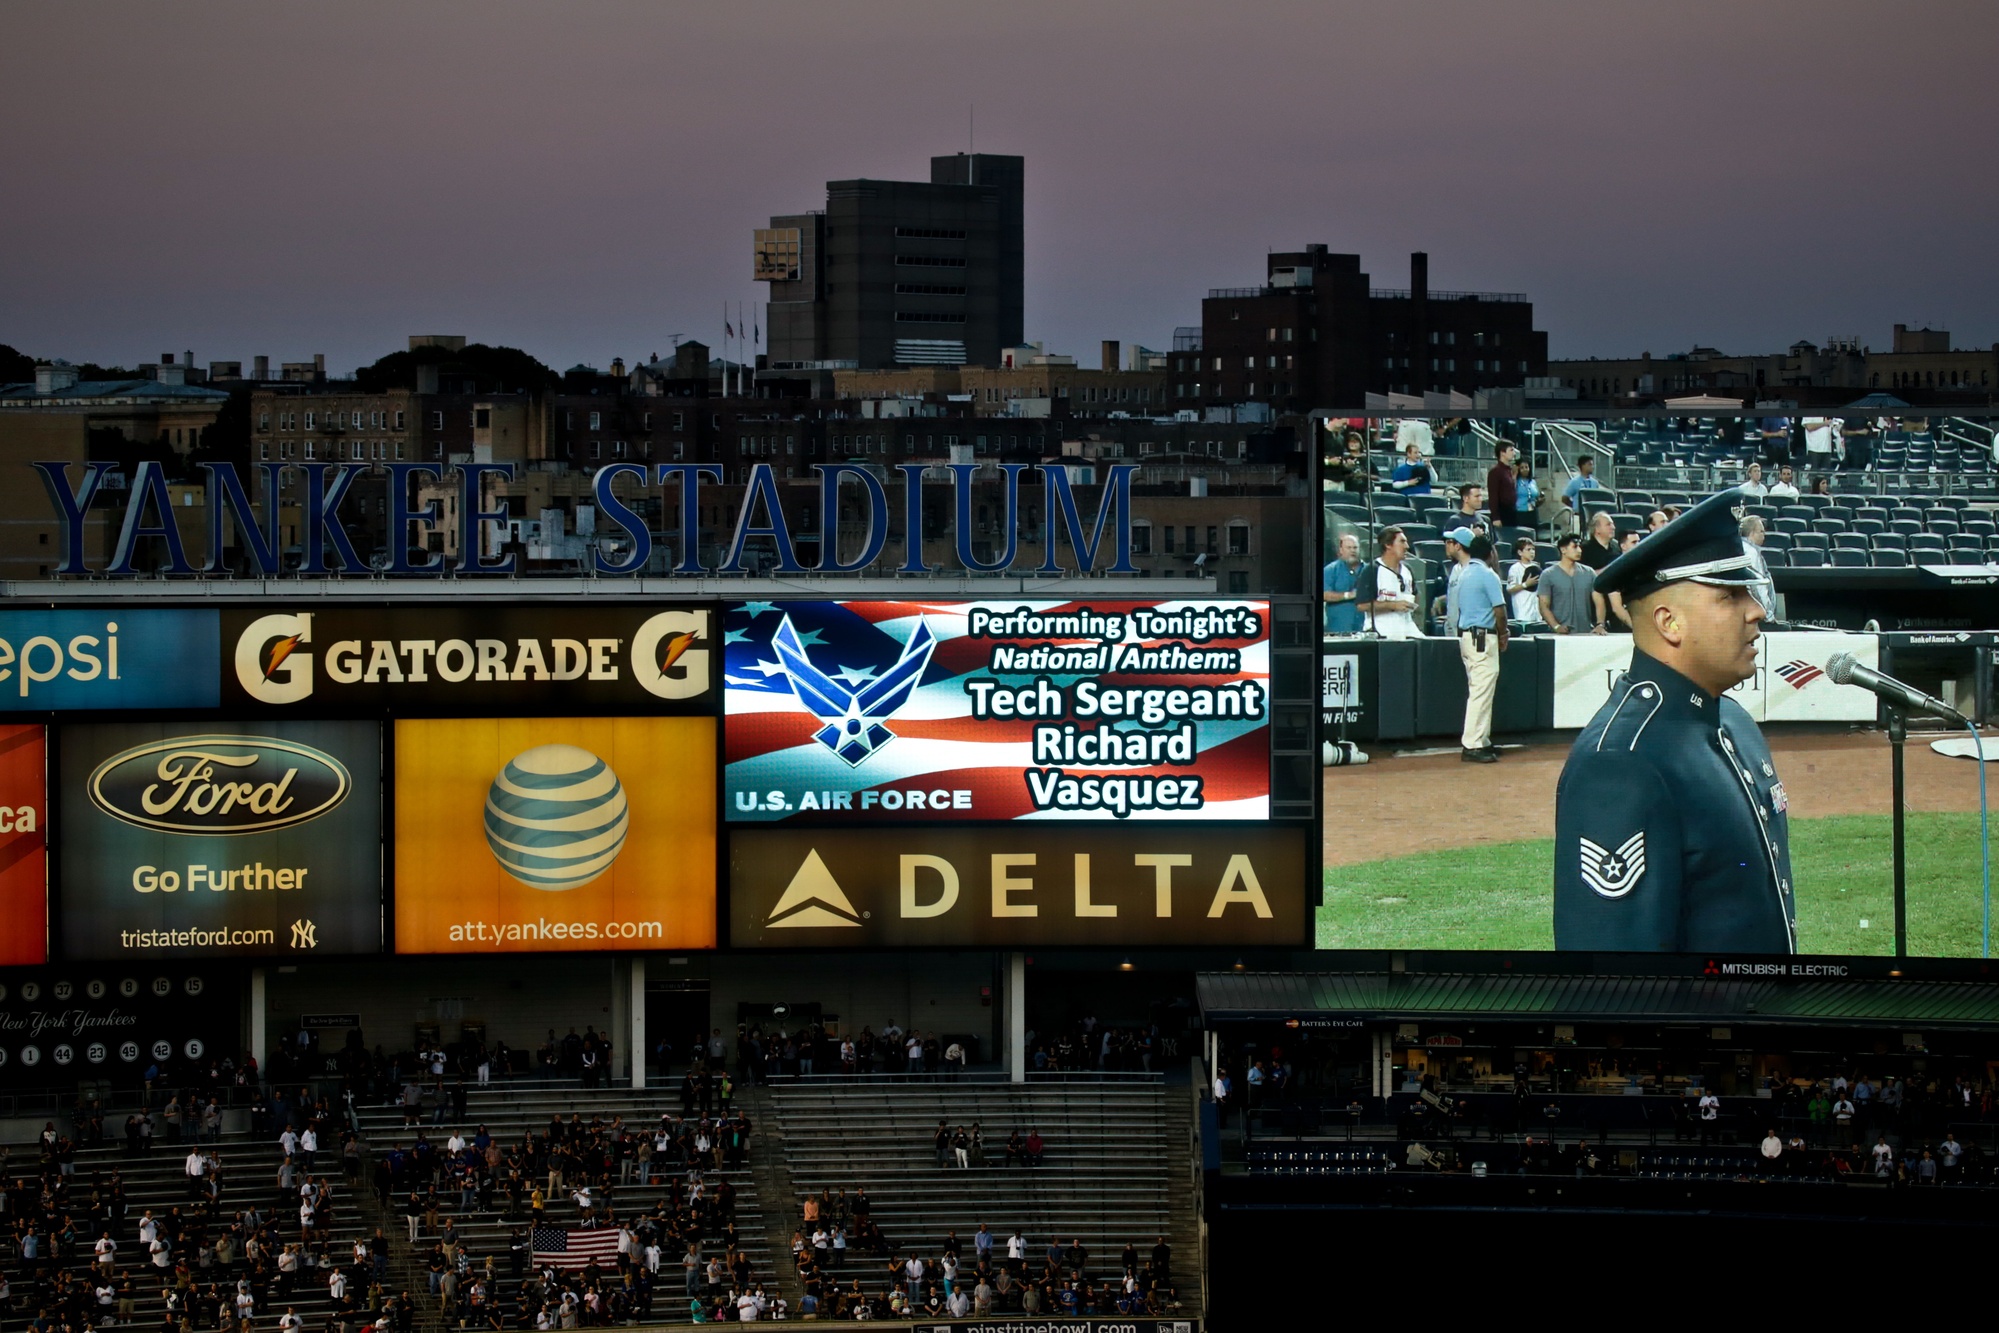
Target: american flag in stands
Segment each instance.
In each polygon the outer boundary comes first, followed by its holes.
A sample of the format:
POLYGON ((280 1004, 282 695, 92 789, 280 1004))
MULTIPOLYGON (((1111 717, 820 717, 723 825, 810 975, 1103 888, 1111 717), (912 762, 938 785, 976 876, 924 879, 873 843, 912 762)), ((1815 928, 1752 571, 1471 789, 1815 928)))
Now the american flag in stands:
POLYGON ((533 1260, 537 1267, 550 1266, 560 1269, 580 1270, 594 1260, 603 1268, 616 1267, 618 1249, 619 1231, 617 1227, 595 1228, 568 1228, 557 1226, 538 1226, 533 1229, 531 1243, 533 1260))

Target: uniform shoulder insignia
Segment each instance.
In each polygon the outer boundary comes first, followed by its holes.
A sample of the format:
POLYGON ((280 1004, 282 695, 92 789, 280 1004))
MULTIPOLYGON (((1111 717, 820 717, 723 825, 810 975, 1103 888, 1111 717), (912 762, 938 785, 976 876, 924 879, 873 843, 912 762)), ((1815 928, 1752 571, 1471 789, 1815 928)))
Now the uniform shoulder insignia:
POLYGON ((1615 899, 1628 895, 1643 877, 1646 867, 1645 834, 1642 828, 1612 851, 1584 836, 1579 839, 1580 879, 1600 897, 1615 899))
POLYGON ((1641 681, 1630 684, 1616 705, 1598 737, 1596 748, 1599 752, 1625 752, 1635 749, 1646 727, 1663 702, 1663 692, 1657 684, 1649 681, 1641 681))

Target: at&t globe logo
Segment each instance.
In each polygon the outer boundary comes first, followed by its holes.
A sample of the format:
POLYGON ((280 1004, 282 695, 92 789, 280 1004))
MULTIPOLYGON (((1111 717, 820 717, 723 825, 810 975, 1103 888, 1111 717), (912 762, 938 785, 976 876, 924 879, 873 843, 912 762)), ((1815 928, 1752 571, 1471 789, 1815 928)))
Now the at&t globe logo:
POLYGON ((483 818, 489 847, 505 872, 526 886, 547 891, 570 890, 589 883, 610 868, 623 846, 629 827, 628 803, 617 775, 602 759, 579 747, 560 743, 535 747, 511 759, 490 786, 483 818))

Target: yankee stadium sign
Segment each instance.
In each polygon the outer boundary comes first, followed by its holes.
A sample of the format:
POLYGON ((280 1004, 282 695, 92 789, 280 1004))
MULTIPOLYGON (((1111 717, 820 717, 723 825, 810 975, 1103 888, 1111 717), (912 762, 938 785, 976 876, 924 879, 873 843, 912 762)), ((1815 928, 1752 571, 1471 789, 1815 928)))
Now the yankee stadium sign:
MULTIPOLYGON (((812 464, 818 495, 816 534, 859 533, 822 546, 813 565, 801 563, 784 505, 787 494, 771 463, 748 467, 731 533, 715 566, 702 564, 699 516, 725 478, 720 463, 618 464, 597 468, 590 480, 599 527, 589 566, 596 575, 635 575, 647 570, 656 540, 630 492, 652 489, 678 514, 678 532, 660 534, 678 554, 670 575, 742 574, 753 539, 775 554, 771 575, 859 573, 882 560, 893 530, 905 535, 899 575, 928 574, 919 533, 949 531, 958 563, 968 572, 1064 573, 1057 551, 1066 540, 1076 571, 1092 571, 1106 554, 1105 572, 1133 574, 1131 484, 1138 464, 1106 464, 1095 515, 1084 515, 1074 488, 1067 465, 901 463, 901 495, 896 499, 873 468, 847 463, 812 464), (1038 565, 1021 560, 1022 501, 1036 471, 1047 538, 1038 565), (949 513, 930 516, 924 481, 949 477, 949 513), (999 544, 989 551, 973 539, 997 500, 999 544)), ((420 464, 270 463, 248 464, 249 481, 234 463, 199 463, 205 478, 205 555, 192 560, 163 466, 143 460, 128 480, 113 462, 34 462, 61 528, 59 574, 131 576, 144 571, 134 562, 157 553, 157 567, 169 573, 226 572, 225 554, 234 541, 253 575, 274 576, 286 569, 278 515, 294 505, 302 572, 422 574, 517 573, 517 554, 487 555, 485 537, 509 520, 508 499, 491 495, 493 483, 517 478, 515 463, 420 464), (386 550, 372 556, 355 549, 352 527, 367 500, 355 491, 362 478, 386 476, 386 550), (119 495, 125 502, 110 557, 94 569, 86 560, 85 520, 93 506, 113 508, 119 495), (434 491, 447 476, 457 480, 453 518, 441 500, 411 503, 419 489, 434 491), (429 538, 450 526, 458 533, 456 561, 426 550, 429 538)))

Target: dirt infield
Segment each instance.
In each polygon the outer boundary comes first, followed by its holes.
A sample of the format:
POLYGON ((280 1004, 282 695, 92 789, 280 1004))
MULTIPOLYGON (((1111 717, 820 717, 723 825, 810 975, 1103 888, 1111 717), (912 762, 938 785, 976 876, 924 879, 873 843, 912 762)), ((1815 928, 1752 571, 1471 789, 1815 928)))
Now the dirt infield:
MULTIPOLYGON (((1372 748, 1370 764, 1323 770, 1324 861, 1327 866, 1353 864, 1424 851, 1550 836, 1554 825, 1555 788, 1570 745, 1566 743, 1503 748, 1502 762, 1488 766, 1464 765, 1457 751, 1397 753, 1384 747, 1372 748)), ((1890 813, 1890 750, 1884 733, 1768 735, 1793 818, 1890 813)), ((1927 747, 1934 734, 1912 734, 1907 747, 1906 800, 1911 811, 1977 811, 1977 767, 1971 760, 1940 757, 1927 747)), ((1999 787, 1999 772, 1992 772, 1987 781, 1999 787)))

